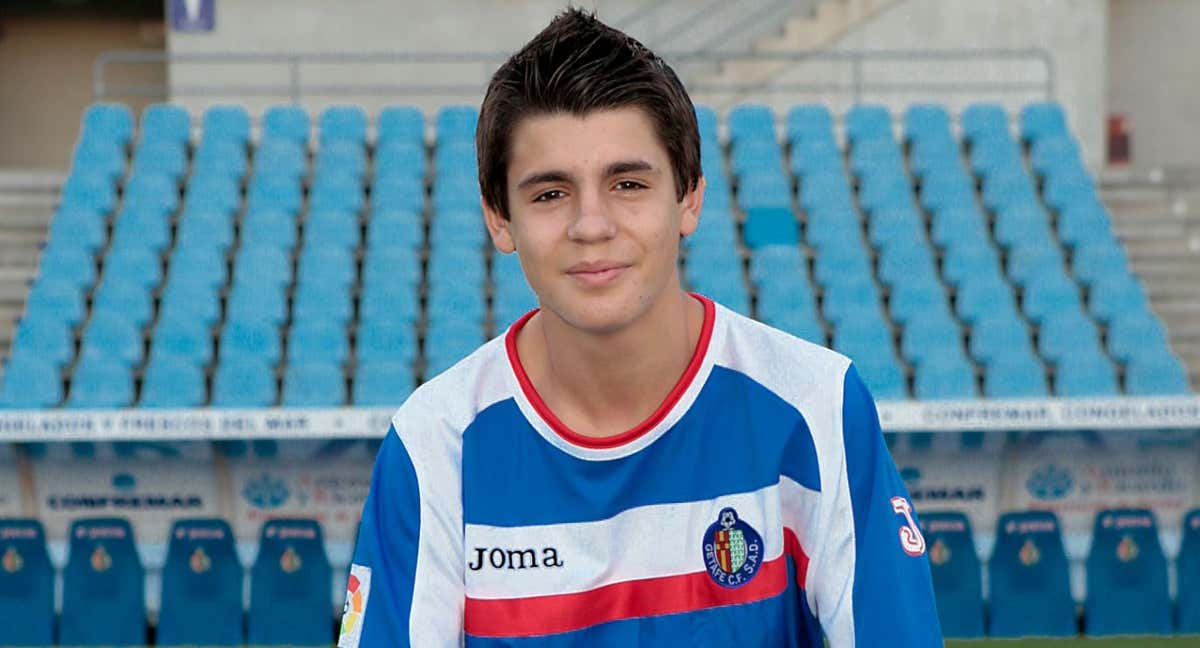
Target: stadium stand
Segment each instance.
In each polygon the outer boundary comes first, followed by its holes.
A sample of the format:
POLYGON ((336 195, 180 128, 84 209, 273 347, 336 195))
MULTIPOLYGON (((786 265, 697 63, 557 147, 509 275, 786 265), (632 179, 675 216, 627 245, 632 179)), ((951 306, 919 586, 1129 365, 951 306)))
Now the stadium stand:
MULTIPOLYGON (((443 370, 537 304, 514 259, 491 254, 480 219, 473 138, 476 110, 448 105, 436 114, 432 148, 427 154, 424 116, 415 107, 386 107, 373 121, 355 106, 334 105, 311 117, 295 105, 268 108, 256 140, 244 108, 214 105, 202 114, 194 137, 191 116, 180 107, 156 103, 137 122, 121 104, 96 104, 85 112, 72 166, 13 348, 0 397, 10 407, 163 405, 308 406, 382 396, 372 387, 358 388, 358 376, 374 381, 371 364, 410 367, 391 402, 399 402, 413 385, 443 370), (196 375, 162 367, 168 355, 203 370, 205 393, 198 393, 196 375), (188 386, 169 402, 162 381, 188 386), (402 343, 389 354, 382 337, 402 343)), ((708 188, 700 229, 685 242, 683 277, 688 286, 736 310, 852 356, 878 397, 892 399, 1190 394, 1186 373, 1129 265, 1058 104, 1037 102, 1021 109, 1014 127, 999 104, 972 104, 954 121, 940 104, 914 104, 898 116, 879 104, 856 104, 843 117, 844 147, 831 112, 821 105, 795 105, 781 119, 764 103, 732 107, 723 122, 711 108, 697 107, 708 188)))

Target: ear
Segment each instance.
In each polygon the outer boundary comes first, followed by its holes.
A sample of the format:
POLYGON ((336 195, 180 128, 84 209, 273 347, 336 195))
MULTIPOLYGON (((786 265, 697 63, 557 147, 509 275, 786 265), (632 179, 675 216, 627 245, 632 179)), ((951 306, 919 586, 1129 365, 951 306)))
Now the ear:
POLYGON ((495 248, 503 254, 509 254, 515 251, 515 245, 509 228, 511 224, 497 209, 493 208, 486 199, 481 199, 481 204, 486 226, 495 248))
POLYGON ((695 188, 685 193, 680 203, 681 215, 680 234, 685 237, 691 235, 697 228, 703 204, 704 193, 706 188, 706 180, 702 175, 698 180, 695 188))

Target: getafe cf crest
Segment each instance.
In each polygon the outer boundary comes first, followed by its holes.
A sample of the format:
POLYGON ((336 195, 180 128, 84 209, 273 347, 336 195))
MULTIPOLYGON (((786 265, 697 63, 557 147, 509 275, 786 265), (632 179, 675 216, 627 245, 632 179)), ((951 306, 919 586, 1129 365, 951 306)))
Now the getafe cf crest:
POLYGON ((947 545, 938 537, 929 550, 929 557, 932 564, 939 566, 943 565, 949 562, 951 557, 951 551, 947 545))
POLYGON ((1036 545, 1031 539, 1027 539, 1017 555, 1022 564, 1028 567, 1032 566, 1040 562, 1040 552, 1036 545))
POLYGON ((23 560, 20 554, 15 547, 10 546, 5 552, 0 562, 5 572, 10 573, 14 573, 20 571, 23 567, 23 560))
POLYGON ((752 579, 760 567, 763 545, 761 537, 749 524, 738 518, 737 513, 733 508, 726 507, 720 511, 717 521, 709 527, 705 533, 703 548, 705 562, 708 574, 712 580, 723 587, 736 588, 744 585, 752 579))
POLYGON ((197 547, 189 559, 189 566, 193 573, 200 574, 208 571, 211 567, 211 560, 201 547, 197 547))
POLYGON ((297 571, 301 568, 301 560, 299 554, 289 545, 282 555, 280 561, 280 567, 283 572, 288 573, 293 573, 297 571))
POLYGON ((1131 536, 1125 535, 1120 542, 1117 547, 1116 553, 1118 558, 1121 562, 1131 562, 1137 559, 1139 553, 1139 549, 1136 543, 1131 536))
POLYGON ((97 545, 90 558, 90 564, 94 571, 99 572, 105 572, 112 566, 112 559, 103 545, 97 545))

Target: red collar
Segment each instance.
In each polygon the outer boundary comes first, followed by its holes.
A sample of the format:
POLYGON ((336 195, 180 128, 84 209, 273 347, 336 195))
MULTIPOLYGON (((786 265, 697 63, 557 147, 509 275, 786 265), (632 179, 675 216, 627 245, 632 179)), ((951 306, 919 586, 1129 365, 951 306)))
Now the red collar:
POLYGON ((530 311, 512 325, 506 335, 505 344, 510 364, 524 395, 537 413, 555 433, 572 444, 591 449, 610 449, 633 441, 646 434, 665 418, 686 391, 701 368, 711 340, 715 317, 715 304, 706 297, 693 293, 693 297, 700 301, 704 308, 704 318, 698 342, 689 363, 676 383, 663 401, 649 417, 636 426, 620 434, 601 438, 585 436, 573 431, 552 412, 537 392, 523 366, 518 355, 516 342, 517 334, 538 310, 530 311))

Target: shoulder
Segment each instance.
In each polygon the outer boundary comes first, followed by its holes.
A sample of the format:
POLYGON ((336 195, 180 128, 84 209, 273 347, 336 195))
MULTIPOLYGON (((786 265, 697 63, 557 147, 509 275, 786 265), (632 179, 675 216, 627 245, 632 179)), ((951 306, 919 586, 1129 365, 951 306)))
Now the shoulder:
POLYGON ((507 357, 502 336, 486 343, 450 368, 425 382, 416 389, 393 415, 392 425, 403 440, 417 431, 426 434, 433 430, 441 430, 460 436, 480 412, 496 402, 511 396, 507 374, 507 357))
POLYGON ((844 355, 818 344, 805 340, 724 308, 719 308, 719 317, 723 320, 722 335, 715 363, 741 373, 765 386, 778 388, 772 390, 789 400, 788 396, 817 390, 827 394, 831 390, 841 393, 843 382, 851 365, 850 359, 844 355))

